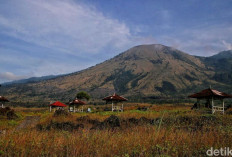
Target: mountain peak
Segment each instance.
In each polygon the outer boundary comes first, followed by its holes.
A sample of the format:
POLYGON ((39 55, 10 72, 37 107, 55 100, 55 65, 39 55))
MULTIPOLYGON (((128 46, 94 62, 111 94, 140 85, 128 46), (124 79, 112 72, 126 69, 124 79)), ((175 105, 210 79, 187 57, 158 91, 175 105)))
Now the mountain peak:
POLYGON ((171 47, 160 44, 143 44, 145 45, 140 45, 130 48, 133 49, 138 49, 138 48, 142 49, 140 48, 145 49, 143 48, 147 49, 159 51, 166 49, 170 49, 177 50, 171 47))
POLYGON ((225 51, 219 52, 219 53, 210 57, 210 58, 217 59, 230 58, 232 58, 232 50, 227 50, 225 51))
MULTIPOLYGON (((196 62, 192 64, 200 64, 198 60, 194 57, 188 54, 174 48, 159 44, 152 44, 148 45, 140 45, 133 47, 126 51, 113 58, 114 62, 116 60, 145 60, 143 59, 158 62, 162 61, 166 61, 168 62, 172 60, 179 60, 190 63, 191 62, 196 62)), ((169 62, 172 63, 174 62, 169 62)))
MULTIPOLYGON (((17 100, 21 94, 20 101, 36 100, 44 100, 48 101, 51 99, 59 99, 68 100, 79 91, 87 91, 96 98, 101 98, 114 92, 133 97, 160 97, 181 96, 185 97, 187 92, 210 84, 225 83, 225 80, 221 79, 222 74, 215 75, 215 71, 223 71, 217 68, 223 67, 221 66, 230 68, 230 62, 224 62, 229 65, 222 65, 222 62, 216 62, 210 62, 204 58, 195 57, 171 47, 166 46, 159 44, 152 44, 148 45, 142 45, 136 46, 120 54, 115 57, 93 67, 83 70, 80 72, 70 74, 43 81, 35 82, 27 84, 5 87, 5 95, 11 99, 17 100), (14 95, 6 95, 9 93, 14 93, 14 95), (31 97, 32 93, 33 90, 33 98, 31 97)), ((231 75, 228 75, 226 82, 231 81, 231 75)), ((231 52, 223 52, 218 55, 231 54, 231 52)), ((227 68, 224 72, 228 72, 227 68)))

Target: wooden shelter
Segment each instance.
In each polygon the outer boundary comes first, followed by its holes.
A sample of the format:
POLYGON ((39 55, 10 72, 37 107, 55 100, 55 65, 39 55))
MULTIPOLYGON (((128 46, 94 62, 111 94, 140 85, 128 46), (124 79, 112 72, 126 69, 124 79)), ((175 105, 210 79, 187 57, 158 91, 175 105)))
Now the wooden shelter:
POLYGON ((75 99, 71 101, 67 104, 69 104, 69 112, 83 112, 83 105, 87 104, 86 103, 76 98, 75 99), (80 106, 82 105, 82 108, 80 109, 77 108, 80 106))
POLYGON ((4 108, 4 106, 3 102, 8 102, 10 101, 6 98, 2 96, 0 96, 1 108, 4 108))
POLYGON ((118 95, 115 93, 112 95, 104 98, 101 100, 105 100, 107 102, 105 103, 110 103, 108 102, 112 103, 112 112, 115 111, 119 111, 123 112, 123 103, 122 106, 117 106, 117 103, 125 101, 129 101, 127 99, 123 97, 118 95), (115 106, 114 104, 115 102, 115 106))
POLYGON ((221 92, 214 89, 209 88, 207 89, 201 91, 201 92, 193 94, 188 96, 190 98, 195 98, 197 99, 197 103, 200 104, 200 100, 204 99, 205 101, 206 99, 209 104, 208 108, 209 107, 212 108, 212 113, 215 113, 217 111, 222 112, 224 115, 225 108, 224 99, 227 98, 232 98, 232 95, 221 92), (222 106, 215 106, 214 101, 215 100, 220 100, 222 104, 222 106))
POLYGON ((57 101, 53 103, 52 103, 48 106, 50 106, 50 111, 51 113, 52 109, 58 110, 59 109, 65 109, 63 108, 68 106, 58 101, 57 101))

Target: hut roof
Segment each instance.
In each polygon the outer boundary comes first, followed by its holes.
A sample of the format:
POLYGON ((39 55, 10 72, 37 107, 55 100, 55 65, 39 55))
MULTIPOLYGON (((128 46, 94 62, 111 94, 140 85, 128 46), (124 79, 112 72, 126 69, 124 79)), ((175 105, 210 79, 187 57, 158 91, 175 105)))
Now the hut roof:
POLYGON ((226 98, 232 98, 232 95, 221 92, 214 89, 209 88, 207 89, 201 91, 201 92, 193 94, 188 96, 190 98, 200 98, 198 99, 205 98, 213 98, 211 97, 218 98, 223 98, 221 99, 226 98))
POLYGON ((0 102, 8 102, 10 101, 6 98, 2 96, 0 96, 0 102))
POLYGON ((58 101, 57 101, 53 103, 48 106, 62 107, 64 107, 68 106, 58 101))
POLYGON ((86 104, 86 103, 76 98, 77 99, 72 100, 74 101, 69 102, 69 105, 77 104, 78 105, 82 105, 86 104))
POLYGON ((112 101, 127 101, 127 99, 123 97, 118 95, 115 93, 112 95, 104 98, 101 100, 112 101))

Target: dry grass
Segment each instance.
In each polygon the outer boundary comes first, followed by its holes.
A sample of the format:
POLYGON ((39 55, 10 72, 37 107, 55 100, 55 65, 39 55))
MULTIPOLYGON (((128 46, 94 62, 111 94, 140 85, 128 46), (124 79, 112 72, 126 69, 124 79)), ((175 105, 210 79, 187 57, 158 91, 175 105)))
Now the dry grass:
MULTIPOLYGON (((205 156, 206 150, 213 146, 215 148, 228 147, 232 148, 232 127, 232 115, 226 115, 223 116, 219 115, 214 116, 206 114, 204 115, 198 112, 189 110, 189 106, 178 106, 178 107, 167 105, 162 106, 152 106, 149 111, 128 110, 122 113, 113 113, 122 119, 131 118, 136 118, 145 117, 151 119, 159 119, 160 123, 153 125, 138 125, 133 127, 123 128, 96 130, 91 130, 87 128, 75 130, 76 131, 60 131, 53 129, 49 131, 40 131, 30 128, 17 131, 12 127, 7 127, 6 123, 2 124, 0 122, 1 129, 8 128, 8 131, 4 134, 0 134, 0 156, 74 156, 156 156, 164 155, 169 156, 205 156)), ((111 112, 89 113, 76 113, 71 116, 65 117, 58 117, 54 118, 51 113, 42 111, 34 113, 41 116, 40 124, 47 124, 51 121, 62 122, 75 122, 78 117, 87 115, 92 119, 96 119, 100 121, 104 120, 112 114, 111 112)), ((16 110, 20 114, 25 114, 21 117, 33 114, 28 112, 16 110)))

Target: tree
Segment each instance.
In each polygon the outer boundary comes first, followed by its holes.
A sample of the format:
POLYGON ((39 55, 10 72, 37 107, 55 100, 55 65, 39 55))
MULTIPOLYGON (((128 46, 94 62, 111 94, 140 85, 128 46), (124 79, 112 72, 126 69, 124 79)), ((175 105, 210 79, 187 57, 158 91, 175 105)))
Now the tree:
POLYGON ((76 98, 81 99, 86 99, 88 101, 90 99, 90 95, 87 93, 83 91, 82 91, 78 93, 77 92, 76 98))

